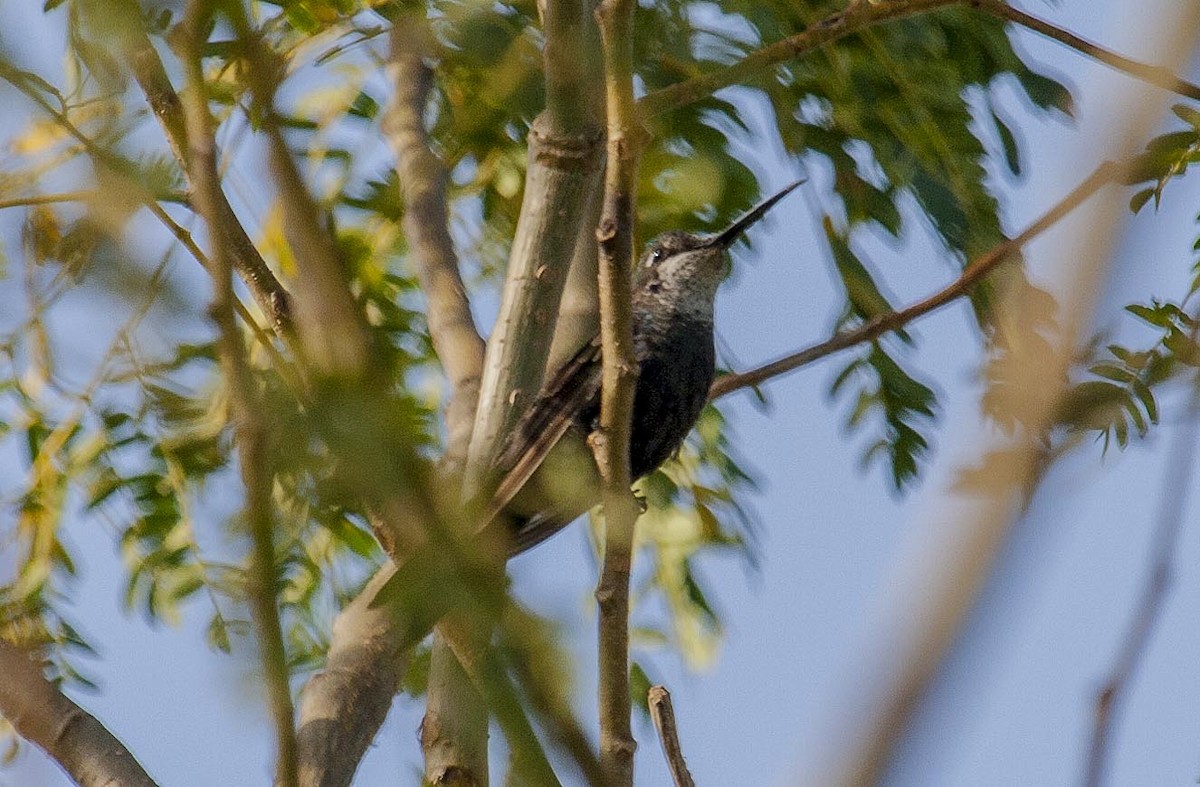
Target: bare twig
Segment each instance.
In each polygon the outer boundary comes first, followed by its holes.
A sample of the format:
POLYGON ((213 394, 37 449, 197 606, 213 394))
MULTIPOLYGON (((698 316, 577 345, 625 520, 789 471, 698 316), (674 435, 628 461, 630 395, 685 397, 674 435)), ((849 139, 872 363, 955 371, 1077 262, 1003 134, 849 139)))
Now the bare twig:
POLYGON ((1146 83, 1192 99, 1200 101, 1200 85, 1182 79, 1168 68, 1148 65, 1108 50, 1059 27, 998 0, 970 0, 965 4, 1019 25, 1063 44, 1086 56, 1146 83))
POLYGON ((125 787, 155 787, 155 783, 123 744, 96 719, 64 695, 57 686, 45 677, 42 667, 31 653, 7 641, 0 640, 0 714, 11 723, 18 734, 42 749, 63 768, 73 781, 82 787, 108 787, 113 784, 125 787))
MULTIPOLYGON (((1192 381, 1191 394, 1180 431, 1175 435, 1158 505, 1157 523, 1151 545, 1150 570, 1109 675, 1097 697, 1094 709, 1094 723, 1083 782, 1086 787, 1100 787, 1109 757, 1112 737, 1121 703, 1140 665, 1163 610, 1172 578, 1174 557, 1184 521, 1184 514, 1196 463, 1197 445, 1200 441, 1200 375, 1192 381)), ((1200 334, 1200 320, 1190 333, 1193 345, 1200 334)))
POLYGON ((1200 86, 1181 79, 1168 69, 1146 65, 1112 52, 1038 18, 1020 11, 999 0, 892 0, 888 2, 853 2, 803 31, 752 53, 730 65, 707 74, 660 89, 643 97, 639 102, 640 113, 648 117, 694 102, 722 88, 742 83, 773 66, 790 60, 872 26, 954 6, 973 8, 1004 19, 1044 35, 1135 78, 1200 101, 1200 86))
POLYGON ((241 474, 246 491, 245 515, 252 542, 249 600, 258 635, 270 709, 275 725, 277 749, 276 780, 283 787, 297 786, 297 751, 285 648, 276 600, 276 582, 271 495, 273 476, 267 451, 267 430, 262 420, 264 410, 247 362, 243 342, 234 317, 232 278, 233 269, 227 250, 226 228, 220 223, 220 189, 212 122, 204 96, 203 77, 200 55, 209 15, 203 2, 189 4, 181 38, 185 67, 191 87, 185 113, 188 130, 189 151, 187 159, 199 206, 214 239, 210 268, 214 290, 211 312, 218 327, 220 355, 230 393, 241 474))
POLYGON ((678 730, 670 695, 664 686, 652 686, 648 692, 648 703, 652 721, 658 733, 663 752, 676 787, 695 787, 695 783, 687 767, 678 735, 678 730))
MULTIPOLYGON (((93 190, 45 194, 38 194, 4 200, 0 200, 0 209, 77 202, 91 203, 100 197, 100 193, 93 190)), ((179 203, 186 203, 188 199, 187 195, 178 194, 169 199, 164 197, 164 201, 171 201, 179 203)))
POLYGON ((710 401, 742 388, 752 387, 841 351, 878 338, 893 331, 900 330, 913 321, 967 295, 991 272, 1022 249, 1026 244, 1059 221, 1107 184, 1114 182, 1123 171, 1123 166, 1114 162, 1104 162, 1061 200, 1014 238, 1004 241, 966 266, 960 276, 944 288, 902 310, 879 316, 853 329, 834 334, 831 338, 747 372, 724 375, 715 381, 710 390, 710 401))
POLYGON ((596 595, 599 607, 599 700, 601 761, 609 782, 618 787, 632 785, 635 743, 630 726, 631 707, 629 681, 629 586, 634 530, 638 509, 630 488, 630 430, 638 367, 633 348, 631 278, 636 188, 640 151, 640 133, 632 91, 632 31, 635 3, 630 0, 602 0, 596 12, 604 52, 607 105, 607 159, 604 200, 598 229, 600 320, 603 361, 600 429, 592 435, 593 450, 604 482, 605 543, 603 567, 596 595))

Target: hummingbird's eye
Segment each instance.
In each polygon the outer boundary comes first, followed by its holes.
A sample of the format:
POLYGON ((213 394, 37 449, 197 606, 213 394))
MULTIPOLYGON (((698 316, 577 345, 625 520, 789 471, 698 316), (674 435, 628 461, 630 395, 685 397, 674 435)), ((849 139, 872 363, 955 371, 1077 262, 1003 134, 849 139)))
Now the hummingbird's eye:
POLYGON ((661 247, 657 247, 652 250, 649 260, 650 264, 658 263, 664 257, 665 253, 661 247))

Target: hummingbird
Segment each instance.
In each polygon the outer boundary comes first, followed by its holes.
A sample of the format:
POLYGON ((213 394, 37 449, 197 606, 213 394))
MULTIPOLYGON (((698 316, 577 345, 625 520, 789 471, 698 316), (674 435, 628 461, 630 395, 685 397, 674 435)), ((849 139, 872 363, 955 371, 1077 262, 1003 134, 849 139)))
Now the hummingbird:
MULTIPOLYGON (((716 235, 702 235, 670 230, 650 241, 636 268, 632 294, 634 355, 639 365, 630 436, 630 469, 633 480, 650 474, 677 452, 703 410, 715 375, 714 306, 716 294, 730 267, 729 247, 804 180, 799 180, 770 196, 716 235)), ((554 535, 601 500, 602 482, 586 439, 599 426, 602 368, 600 340, 596 336, 551 374, 510 433, 493 465, 494 477, 500 479, 492 496, 488 520, 502 515, 508 519, 508 544, 510 557, 525 551, 554 535)))

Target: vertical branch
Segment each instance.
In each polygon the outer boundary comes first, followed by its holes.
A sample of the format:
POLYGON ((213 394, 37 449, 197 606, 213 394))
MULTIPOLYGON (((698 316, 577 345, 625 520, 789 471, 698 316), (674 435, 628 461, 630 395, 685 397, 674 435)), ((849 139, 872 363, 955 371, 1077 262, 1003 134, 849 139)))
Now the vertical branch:
POLYGON ((451 388, 445 418, 449 436, 446 452, 451 465, 459 465, 465 458, 479 390, 485 346, 475 327, 449 230, 446 188, 448 177, 442 162, 432 151, 424 120, 434 74, 427 62, 429 29, 417 19, 406 19, 392 27, 389 72, 395 91, 383 128, 396 158, 396 168, 405 206, 403 228, 410 250, 410 256, 427 302, 427 322, 432 341, 451 388))
POLYGON ((639 509, 630 489, 630 428, 638 368, 633 347, 631 292, 631 262, 633 254, 633 223, 639 153, 638 129, 632 90, 632 16, 635 5, 631 0, 603 0, 596 12, 604 52, 607 111, 607 162, 602 217, 598 227, 600 320, 603 361, 600 428, 593 436, 593 448, 604 483, 605 545, 603 569, 596 595, 599 606, 599 696, 601 763, 611 784, 632 785, 635 744, 630 727, 631 703, 629 682, 628 631, 629 585, 634 527, 639 509))
POLYGON ((479 401, 470 446, 466 479, 467 492, 474 493, 485 482, 486 471, 513 423, 540 386, 555 329, 561 295, 600 160, 599 87, 601 78, 598 60, 593 55, 594 28, 589 21, 584 0, 549 0, 544 7, 545 29, 544 66, 547 96, 546 109, 533 121, 529 136, 528 166, 520 217, 511 250, 499 315, 488 342, 479 401))
POLYGON ((21 737, 35 744, 60 765, 73 781, 82 787, 107 787, 112 784, 127 787, 155 787, 155 783, 123 744, 97 720, 64 695, 56 685, 46 678, 41 666, 29 651, 0 639, 0 713, 21 737))
POLYGON ((274 550, 271 496, 273 477, 267 453, 267 430, 261 419, 263 408, 245 356, 245 349, 234 317, 231 262, 228 252, 226 229, 220 220, 219 180, 211 116, 207 108, 200 52, 207 13, 202 2, 189 5, 183 36, 184 64, 191 87, 185 112, 189 139, 188 163, 200 213, 205 217, 213 240, 210 271, 213 282, 212 317, 218 328, 220 355, 229 391, 241 473, 246 492, 245 517, 252 541, 248 595, 258 635, 270 709, 277 735, 277 783, 288 787, 297 785, 297 752, 283 635, 276 602, 274 550))

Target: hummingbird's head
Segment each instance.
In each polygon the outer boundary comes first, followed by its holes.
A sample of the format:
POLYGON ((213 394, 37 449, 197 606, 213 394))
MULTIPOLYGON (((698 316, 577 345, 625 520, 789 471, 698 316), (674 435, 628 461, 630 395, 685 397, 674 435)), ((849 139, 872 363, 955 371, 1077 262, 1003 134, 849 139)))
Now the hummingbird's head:
POLYGON ((686 312, 711 322, 713 305, 717 289, 729 270, 729 248, 749 227, 761 219, 770 208, 804 181, 800 180, 791 184, 762 202, 721 232, 714 235, 698 235, 681 231, 670 231, 656 237, 648 246, 638 266, 635 290, 639 298, 651 300, 676 311, 686 312))

